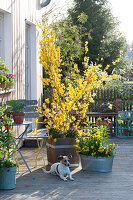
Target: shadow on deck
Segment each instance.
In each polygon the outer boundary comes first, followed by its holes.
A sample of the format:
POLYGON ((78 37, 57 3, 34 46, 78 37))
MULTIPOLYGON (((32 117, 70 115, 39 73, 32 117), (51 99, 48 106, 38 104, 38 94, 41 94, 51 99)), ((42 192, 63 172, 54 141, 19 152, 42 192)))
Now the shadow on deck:
MULTIPOLYGON (((32 200, 36 199, 38 200, 42 199, 53 200, 82 200, 80 199, 87 200, 133 200, 133 189, 132 191, 133 183, 133 138, 125 139, 111 138, 111 143, 119 144, 115 154, 112 172, 108 173, 93 173, 82 171, 80 167, 72 170, 73 178, 76 179, 72 182, 68 180, 67 182, 62 181, 58 176, 54 176, 49 174, 44 174, 41 168, 42 167, 34 168, 31 170, 36 177, 34 181, 29 173, 22 176, 17 175, 17 181, 16 188, 13 190, 4 191, 0 191, 0 200, 32 200)), ((45 154, 45 161, 46 159, 46 151, 45 154)), ((39 160, 40 164, 41 164, 41 159, 39 160)))

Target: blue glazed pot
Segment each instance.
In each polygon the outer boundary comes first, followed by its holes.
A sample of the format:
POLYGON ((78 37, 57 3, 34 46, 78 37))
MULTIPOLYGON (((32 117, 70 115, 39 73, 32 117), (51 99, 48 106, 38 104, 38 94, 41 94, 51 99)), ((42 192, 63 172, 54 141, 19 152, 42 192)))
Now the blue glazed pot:
POLYGON ((16 186, 16 168, 18 167, 11 167, 9 168, 0 168, 0 189, 14 189, 16 186))
POLYGON ((81 159, 81 161, 82 169, 85 170, 95 172, 111 172, 112 170, 112 168, 114 156, 106 157, 98 157, 98 158, 91 156, 80 155, 81 159))

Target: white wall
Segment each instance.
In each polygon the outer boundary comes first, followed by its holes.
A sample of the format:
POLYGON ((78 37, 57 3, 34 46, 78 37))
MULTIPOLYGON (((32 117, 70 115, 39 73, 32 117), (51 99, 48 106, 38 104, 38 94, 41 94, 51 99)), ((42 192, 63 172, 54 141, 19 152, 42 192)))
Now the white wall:
POLYGON ((16 80, 15 91, 16 92, 11 95, 10 94, 10 98, 15 99, 21 99, 25 98, 25 86, 26 88, 25 81, 25 28, 26 22, 31 24, 31 59, 32 71, 31 78, 32 76, 31 83, 32 87, 31 88, 31 99, 36 99, 40 101, 38 102, 41 102, 42 90, 42 83, 40 80, 40 75, 42 75, 42 68, 40 64, 39 63, 39 48, 40 32, 41 31, 36 28, 36 21, 39 21, 41 18, 43 13, 45 12, 46 8, 41 8, 40 5, 40 0, 0 0, 0 12, 4 12, 4 24, 5 22, 4 30, 6 39, 5 40, 5 60, 6 64, 10 69, 11 72, 16 75, 16 80))

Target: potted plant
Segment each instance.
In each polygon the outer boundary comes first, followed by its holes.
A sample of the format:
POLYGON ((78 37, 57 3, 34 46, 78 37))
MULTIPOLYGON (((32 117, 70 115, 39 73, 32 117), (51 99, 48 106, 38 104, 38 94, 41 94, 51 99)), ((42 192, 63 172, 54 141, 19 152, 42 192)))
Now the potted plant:
POLYGON ((1 74, 0 75, 0 88, 4 89, 6 86, 7 81, 8 83, 8 79, 6 78, 7 77, 1 74))
POLYGON ((104 125, 98 126, 90 123, 83 131, 80 131, 78 136, 76 139, 76 145, 77 151, 79 154, 81 158, 81 163, 83 171, 84 170, 102 172, 108 172, 112 171, 112 167, 114 155, 113 153, 115 149, 115 144, 108 144, 108 135, 107 126, 102 126, 104 125))
POLYGON ((24 112, 25 104, 21 102, 19 102, 16 100, 10 100, 8 104, 10 106, 11 106, 12 109, 11 109, 14 121, 16 124, 22 124, 24 120, 25 114, 24 112))
POLYGON ((77 153, 74 145, 76 144, 75 141, 76 135, 77 137, 78 132, 72 128, 70 128, 67 132, 63 132, 53 128, 49 129, 49 138, 46 138, 47 156, 49 166, 50 165, 56 162, 58 162, 58 157, 61 155, 72 155, 73 158, 71 162, 71 166, 76 167, 79 165, 79 157, 77 153))
POLYGON ((9 68, 6 67, 4 62, 2 59, 0 62, 0 89, 1 87, 4 91, 5 88, 5 90, 10 89, 11 86, 15 84, 14 81, 15 75, 7 73, 9 72, 9 68))
MULTIPOLYGON (((54 37, 53 33, 48 31, 44 25, 43 27, 42 34, 42 38, 40 42, 40 62, 44 68, 44 78, 41 79, 45 88, 49 88, 51 92, 51 98, 46 97, 43 103, 43 108, 38 108, 41 117, 44 117, 44 123, 46 123, 46 126, 49 137, 46 142, 47 152, 47 156, 49 164, 51 164, 56 161, 55 158, 55 154, 52 154, 51 151, 57 151, 58 148, 58 154, 68 154, 68 150, 66 147, 72 148, 71 150, 73 158, 75 161, 73 154, 75 150, 73 145, 75 141, 74 136, 72 140, 72 135, 75 136, 72 132, 77 133, 77 130, 81 128, 81 124, 82 120, 86 117, 86 113, 88 109, 88 103, 94 103, 93 97, 95 96, 94 90, 100 86, 100 85, 108 76, 106 71, 101 71, 101 67, 99 64, 98 66, 91 64, 89 66, 89 59, 86 55, 83 62, 84 66, 86 70, 85 71, 83 76, 80 75, 78 67, 76 63, 72 63, 73 73, 72 72, 73 81, 67 79, 67 83, 63 83, 62 80, 61 67, 63 63, 61 59, 60 51, 59 47, 57 50, 54 41, 54 37), (44 51, 45 48, 48 51, 44 51)), ((85 55, 88 50, 87 46, 89 44, 85 41, 85 55)))
MULTIPOLYGON (((10 128, 12 121, 12 119, 8 117, 7 116, 4 112, 1 111, 1 115, 3 120, 4 121, 0 122, 0 189, 11 189, 15 188, 16 182, 16 172, 17 164, 12 155, 14 150, 13 146, 14 144, 14 138, 11 133, 10 128), (7 124, 9 127, 7 128, 6 129, 7 124)), ((4 108, 0 106, 0 110, 1 110, 4 108)))

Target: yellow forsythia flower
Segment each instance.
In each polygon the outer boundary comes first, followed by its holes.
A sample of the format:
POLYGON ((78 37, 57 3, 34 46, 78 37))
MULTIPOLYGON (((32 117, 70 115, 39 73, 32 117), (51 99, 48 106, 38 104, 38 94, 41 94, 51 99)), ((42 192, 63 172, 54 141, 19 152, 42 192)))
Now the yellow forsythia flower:
POLYGON ((58 140, 55 138, 54 141, 55 142, 58 140))
MULTIPOLYGON (((73 58, 71 56, 71 60, 73 65, 73 70, 74 70, 73 74, 80 78, 71 77, 75 79, 74 85, 68 78, 67 80, 67 84, 62 83, 62 74, 61 65, 63 65, 64 58, 61 57, 60 49, 56 47, 55 42, 55 38, 52 32, 48 30, 46 26, 42 26, 42 38, 40 41, 40 53, 39 60, 44 68, 46 74, 46 78, 41 77, 41 80, 44 86, 50 86, 52 90, 52 99, 45 99, 42 108, 38 108, 41 117, 44 116, 47 121, 47 130, 50 130, 52 128, 60 130, 64 133, 68 131, 72 123, 76 130, 78 130, 82 119, 85 118, 86 112, 88 108, 88 103, 94 103, 94 98, 95 94, 92 95, 92 91, 100 86, 107 76, 106 70, 101 74, 101 70, 102 66, 94 64, 93 63, 89 64, 89 59, 86 55, 84 58, 84 65, 86 70, 83 76, 79 76, 79 69, 77 64, 74 64, 73 58), (72 113, 78 113, 79 110, 80 116, 79 120, 76 120, 72 113), (48 105, 51 103, 51 106, 48 105), (80 100, 83 99, 83 101, 80 100)), ((85 52, 89 51, 88 50, 88 42, 85 42, 85 52)), ((79 133, 79 137, 83 135, 83 133, 79 133)))
POLYGON ((112 106, 114 105, 110 104, 109 104, 108 108, 111 109, 112 109, 112 106))
POLYGON ((113 61, 112 64, 115 65, 117 63, 113 61))
POLYGON ((38 123, 38 119, 37 119, 34 120, 36 125, 38 123))
POLYGON ((48 105, 50 103, 49 98, 45 99, 45 101, 48 105))
POLYGON ((119 75, 113 74, 112 77, 114 79, 119 78, 119 75))
POLYGON ((33 128, 32 133, 34 133, 38 130, 34 129, 33 128))

